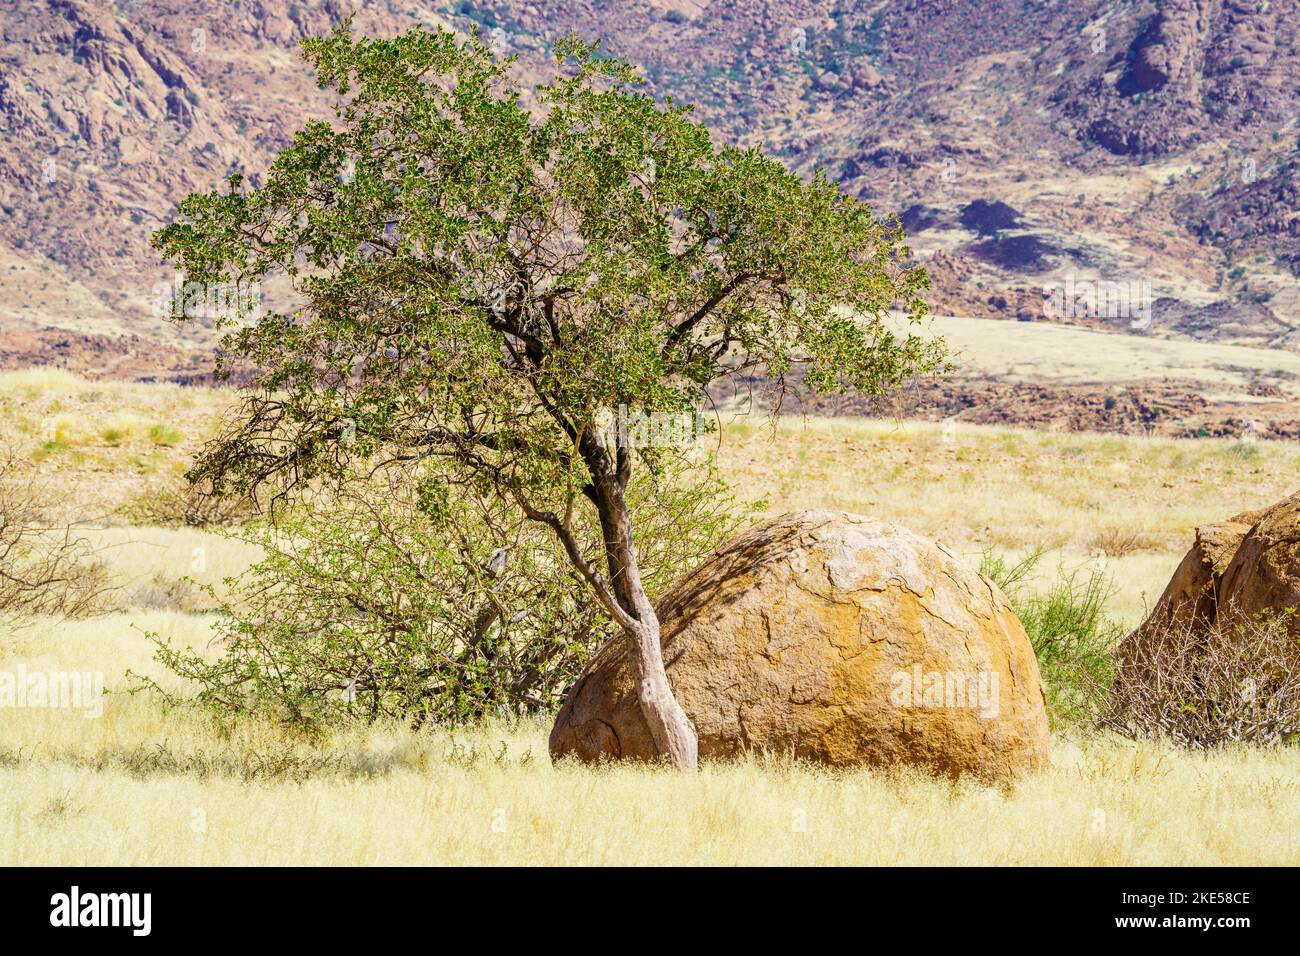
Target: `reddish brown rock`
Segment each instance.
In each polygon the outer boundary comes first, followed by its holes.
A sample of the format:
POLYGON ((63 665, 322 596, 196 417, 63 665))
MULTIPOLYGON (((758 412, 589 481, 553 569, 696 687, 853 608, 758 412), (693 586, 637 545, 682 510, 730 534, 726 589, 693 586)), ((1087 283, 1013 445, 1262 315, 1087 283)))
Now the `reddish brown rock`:
MULTIPOLYGON (((944 548, 901 528, 842 512, 814 511, 788 515, 756 527, 727 544, 662 598, 659 605, 669 680, 699 734, 699 756, 718 758, 753 751, 784 753, 832 766, 917 764, 943 775, 971 774, 999 781, 1047 764, 1049 734, 1039 670, 1026 634, 999 589, 944 548)), ((624 641, 617 638, 605 646, 576 683, 558 717, 549 742, 553 757, 654 759, 653 745, 639 708, 624 641)))
MULTIPOLYGON (((1173 628, 1187 627, 1207 629, 1226 613, 1253 619, 1260 615, 1293 612, 1300 606, 1300 492, 1268 507, 1239 514, 1223 522, 1196 529, 1195 540, 1147 619, 1127 638, 1120 650, 1121 659, 1146 659, 1147 655, 1137 653, 1141 643, 1156 640, 1173 628)), ((1300 620, 1291 625, 1300 633, 1300 620)))

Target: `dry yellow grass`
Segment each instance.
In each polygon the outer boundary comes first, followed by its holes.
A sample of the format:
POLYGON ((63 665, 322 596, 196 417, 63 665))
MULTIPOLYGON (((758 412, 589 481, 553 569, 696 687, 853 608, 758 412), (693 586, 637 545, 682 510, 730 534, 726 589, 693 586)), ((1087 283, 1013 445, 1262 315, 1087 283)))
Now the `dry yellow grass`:
POLYGON ((767 511, 773 514, 808 508, 836 508, 891 520, 936 539, 976 562, 986 548, 1016 557, 1036 548, 1047 549, 1035 580, 1044 584, 1058 569, 1097 563, 1112 577, 1116 590, 1110 609, 1115 617, 1133 626, 1158 596, 1189 545, 1196 526, 1275 501, 1300 488, 1300 447, 1272 442, 1249 444, 1224 440, 1190 440, 1050 432, 959 424, 954 430, 937 423, 857 420, 724 418, 718 457, 723 470, 743 491, 768 494, 767 511))
POLYGON ((1157 324, 1148 335, 1117 334, 1043 322, 1018 323, 996 320, 935 316, 931 329, 948 340, 956 365, 964 374, 989 376, 996 379, 1069 384, 1137 381, 1152 378, 1204 384, 1205 394, 1242 396, 1246 384, 1258 378, 1273 382, 1293 396, 1300 392, 1300 355, 1290 351, 1157 337, 1163 331, 1157 324))
MULTIPOLYGON (((386 725, 356 728, 313 743, 257 720, 222 729, 193 711, 164 711, 152 697, 122 694, 127 668, 168 681, 152 660, 147 630, 206 647, 211 617, 135 606, 151 585, 190 574, 212 583, 246 565, 253 551, 192 529, 112 528, 91 531, 120 589, 120 613, 76 623, 35 620, 0 635, 0 670, 102 671, 108 691, 98 718, 67 708, 0 708, 0 864, 740 863, 1001 864, 1294 864, 1300 861, 1300 751, 1233 750, 1205 756, 1099 738, 1056 738, 1051 769, 1006 792, 906 775, 836 774, 764 758, 707 766, 694 778, 652 768, 551 766, 542 724, 487 725, 459 734, 386 725)), ((939 538, 973 557, 988 546, 1017 555, 1041 543, 1054 548, 1041 570, 1102 559, 1117 578, 1115 614, 1132 623, 1171 573, 1195 525, 1293 492, 1300 451, 1285 445, 1134 439, 964 427, 946 438, 941 426, 912 423, 786 420, 772 430, 762 419, 725 422, 721 461, 745 493, 769 494, 769 512, 828 506, 877 515, 939 538)), ((150 468, 183 468, 184 448, 161 449, 142 461, 97 447, 50 467, 90 518, 136 486, 113 483, 122 471, 147 482, 150 468)), ((112 385, 108 403, 124 415, 156 408, 188 434, 202 435, 225 395, 112 385)), ((84 399, 84 381, 0 376, 5 415, 84 399)))
POLYGON ((0 450, 14 453, 30 464, 30 479, 44 490, 54 515, 71 520, 111 523, 123 520, 123 511, 157 499, 157 491, 180 488, 191 454, 210 436, 220 410, 232 399, 229 391, 164 384, 143 385, 120 382, 91 382, 61 370, 35 369, 0 373, 0 421, 4 427, 0 450))
MULTIPOLYGON (((1300 861, 1300 752, 1231 751, 1204 757, 1098 739, 1055 741, 1052 769, 1006 792, 906 775, 828 772, 763 758, 707 766, 693 779, 663 769, 552 766, 546 756, 544 727, 534 724, 488 725, 460 734, 383 725, 344 732, 322 745, 291 738, 266 723, 245 721, 226 734, 193 712, 163 712, 149 699, 111 693, 98 720, 67 710, 0 711, 0 864, 426 864, 430 863, 637 864, 1294 864, 1300 861)), ((28 635, 0 661, 0 670, 14 667, 13 651, 22 649, 30 667, 153 668, 134 624, 200 643, 207 635, 201 617, 156 613, 118 616, 28 635)))
POLYGON ((833 507, 885 516, 959 547, 1025 547, 1038 544, 1088 553, 1103 529, 1138 531, 1145 546, 1171 551, 1187 547, 1194 526, 1275 500, 1300 488, 1300 447, 1278 442, 1243 443, 1229 440, 1191 440, 1051 432, 959 424, 954 431, 941 423, 783 418, 773 428, 765 418, 727 419, 719 447, 722 469, 743 488, 768 493, 770 512, 810 507, 833 507))
POLYGON ((109 583, 115 589, 108 599, 112 607, 149 607, 199 610, 211 607, 214 601, 203 592, 210 585, 219 597, 228 593, 224 580, 243 571, 260 555, 260 549, 228 535, 192 528, 110 527, 88 529, 82 534, 107 569, 109 583))
POLYGON ((689 779, 661 770, 587 770, 548 764, 541 732, 482 730, 466 742, 440 736, 417 740, 379 734, 345 753, 359 774, 326 772, 305 781, 244 782, 236 776, 141 772, 55 762, 0 768, 0 785, 7 795, 0 809, 0 865, 223 865, 598 864, 1137 865, 1296 864, 1300 858, 1294 819, 1300 808, 1296 760, 1238 754, 1199 758, 1097 744, 1056 746, 1055 767, 1008 794, 916 778, 888 779, 865 772, 832 777, 808 768, 756 761, 708 766, 689 779))

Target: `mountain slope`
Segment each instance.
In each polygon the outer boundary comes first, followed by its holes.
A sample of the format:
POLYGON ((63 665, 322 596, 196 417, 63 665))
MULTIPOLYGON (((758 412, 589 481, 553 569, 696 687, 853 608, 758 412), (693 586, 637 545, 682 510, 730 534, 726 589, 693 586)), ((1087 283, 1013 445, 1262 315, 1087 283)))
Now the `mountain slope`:
MULTIPOLYGON (((1064 321, 1131 334, 1199 338, 1292 349, 1300 338, 1300 215, 1297 211, 1298 0, 982 0, 570 2, 417 4, 259 0, 219 6, 190 0, 49 1, 0 1, 0 130, 0 364, 25 362, 51 329, 94 338, 94 355, 121 334, 193 351, 211 342, 202 324, 178 331, 156 308, 171 275, 148 246, 148 236, 191 190, 211 188, 233 171, 255 177, 307 118, 328 116, 330 104, 295 54, 298 41, 355 14, 355 30, 383 35, 434 22, 479 32, 504 53, 515 55, 524 84, 538 76, 554 38, 575 29, 643 66, 650 89, 691 103, 722 139, 763 145, 805 175, 821 167, 884 212, 902 215, 935 279, 934 309, 960 315, 1064 321), (1130 309, 1044 310, 1046 292, 1090 284, 1128 285, 1147 294, 1151 322, 1135 321, 1130 309)), ((193 375, 193 362, 165 360, 157 373, 193 375)), ((111 366, 146 375, 147 362, 122 359, 111 366)))

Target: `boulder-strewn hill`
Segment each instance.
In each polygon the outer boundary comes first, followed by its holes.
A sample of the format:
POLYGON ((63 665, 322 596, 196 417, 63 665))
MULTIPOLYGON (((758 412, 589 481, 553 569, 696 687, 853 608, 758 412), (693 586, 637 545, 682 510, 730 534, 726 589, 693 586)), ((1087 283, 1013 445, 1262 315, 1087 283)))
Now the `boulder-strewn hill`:
POLYGON ((935 279, 935 310, 962 315, 1059 320, 1135 334, 1202 338, 1290 348, 1300 339, 1300 214, 1297 210, 1300 3, 1296 0, 741 0, 631 2, 460 0, 454 3, 250 0, 222 5, 190 0, 0 0, 0 365, 22 363, 55 327, 63 356, 105 355, 115 336, 131 335, 128 358, 104 366, 143 375, 140 342, 162 341, 179 352, 159 351, 157 374, 193 377, 192 353, 210 338, 202 327, 180 331, 155 312, 156 284, 172 279, 148 246, 148 237, 188 191, 212 186, 234 170, 256 176, 307 117, 327 115, 329 104, 295 54, 296 43, 355 13, 355 29, 382 35, 433 22, 479 31, 505 53, 517 55, 522 79, 536 75, 555 37, 571 30, 605 37, 608 47, 642 65, 651 89, 697 104, 699 115, 727 140, 762 143, 805 174, 822 167, 883 211, 902 215, 935 279), (1044 291, 1064 287, 1107 290, 1101 282, 1149 295, 1152 322, 1135 321, 1131 308, 1077 308, 1044 316, 1044 291))

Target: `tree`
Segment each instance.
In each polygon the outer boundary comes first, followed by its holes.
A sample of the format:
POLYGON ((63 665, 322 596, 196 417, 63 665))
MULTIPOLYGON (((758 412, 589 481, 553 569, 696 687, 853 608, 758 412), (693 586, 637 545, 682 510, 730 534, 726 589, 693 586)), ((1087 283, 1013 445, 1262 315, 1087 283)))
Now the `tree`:
POLYGON ((555 74, 526 100, 510 77, 511 61, 446 30, 410 32, 389 40, 354 37, 347 22, 329 36, 303 42, 320 85, 339 94, 334 120, 310 122, 274 161, 259 188, 233 175, 226 190, 189 196, 153 241, 195 284, 244 287, 282 273, 299 297, 294 308, 247 323, 228 318, 217 371, 238 360, 256 369, 256 379, 239 413, 203 453, 191 476, 245 491, 271 483, 282 495, 320 475, 343 475, 351 462, 382 463, 436 457, 454 464, 452 481, 502 496, 556 535, 569 561, 631 644, 645 719, 662 753, 683 769, 696 765, 696 732, 671 693, 662 660, 658 620, 642 579, 626 493, 635 466, 656 470, 674 449, 636 446, 627 429, 604 427, 613 409, 663 417, 700 410, 709 383, 743 368, 762 367, 782 378, 798 366, 813 388, 851 387, 875 394, 944 364, 942 341, 894 332, 886 313, 894 308, 916 323, 924 317, 925 273, 905 266, 904 236, 820 175, 804 182, 757 148, 717 147, 684 107, 642 93, 632 66, 572 37, 555 45, 555 74), (574 534, 575 514, 593 508, 603 535, 603 559, 588 562, 574 534))

